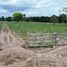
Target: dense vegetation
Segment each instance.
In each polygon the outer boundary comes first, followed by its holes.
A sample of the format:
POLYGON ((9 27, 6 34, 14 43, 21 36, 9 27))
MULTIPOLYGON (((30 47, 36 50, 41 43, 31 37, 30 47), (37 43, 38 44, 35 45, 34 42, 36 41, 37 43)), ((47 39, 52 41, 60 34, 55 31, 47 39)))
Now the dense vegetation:
POLYGON ((30 17, 26 17, 26 15, 21 13, 14 13, 12 17, 3 17, 5 16, 0 17, 0 21, 20 21, 33 22, 42 22, 47 23, 45 22, 49 23, 48 22, 56 24, 54 23, 65 23, 66 26, 67 19, 65 14, 62 14, 58 16, 54 15, 50 16, 52 17, 46 16, 40 16, 36 17, 38 16, 30 17))
POLYGON ((2 28, 3 24, 4 23, 0 22, 0 31, 2 28))
POLYGON ((49 33, 58 32, 64 32, 62 33, 67 32, 67 26, 63 25, 65 24, 61 24, 55 23, 57 24, 49 23, 41 23, 35 22, 37 23, 33 22, 13 22, 9 23, 10 22, 7 23, 9 27, 13 30, 14 30, 21 35, 21 36, 26 37, 28 32, 51 32, 49 33))

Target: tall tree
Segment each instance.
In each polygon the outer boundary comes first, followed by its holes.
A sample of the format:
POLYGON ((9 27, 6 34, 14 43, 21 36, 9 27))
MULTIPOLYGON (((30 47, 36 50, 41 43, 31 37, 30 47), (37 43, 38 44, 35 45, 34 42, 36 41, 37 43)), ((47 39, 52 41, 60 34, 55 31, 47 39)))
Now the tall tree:
POLYGON ((0 21, 5 21, 5 17, 3 15, 1 18, 0 16, 0 21))
POLYGON ((6 21, 12 21, 12 17, 8 17, 7 16, 6 21))
POLYGON ((58 23, 58 17, 56 15, 52 15, 50 19, 50 21, 54 23, 54 24, 57 23, 58 23))
POLYGON ((61 14, 59 17, 59 23, 65 23, 66 24, 65 20, 66 22, 66 15, 65 14, 61 14))
POLYGON ((13 20, 16 21, 22 21, 23 19, 24 16, 25 18, 25 14, 20 13, 18 12, 19 13, 14 13, 13 16, 13 20))
POLYGON ((66 15, 66 17, 65 26, 67 23, 67 7, 65 7, 64 6, 63 11, 66 15))

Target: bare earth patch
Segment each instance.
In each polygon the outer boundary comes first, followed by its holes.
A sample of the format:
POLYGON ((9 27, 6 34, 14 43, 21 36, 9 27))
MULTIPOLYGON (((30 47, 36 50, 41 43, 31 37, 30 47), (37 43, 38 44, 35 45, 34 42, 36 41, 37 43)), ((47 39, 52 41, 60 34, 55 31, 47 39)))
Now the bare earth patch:
POLYGON ((67 46, 64 46, 52 48, 47 48, 45 49, 46 48, 36 49, 26 49, 25 47, 27 46, 26 41, 25 41, 21 38, 15 35, 15 32, 11 32, 7 26, 6 24, 4 27, 3 25, 3 27, 0 34, 0 67, 67 67, 67 46))

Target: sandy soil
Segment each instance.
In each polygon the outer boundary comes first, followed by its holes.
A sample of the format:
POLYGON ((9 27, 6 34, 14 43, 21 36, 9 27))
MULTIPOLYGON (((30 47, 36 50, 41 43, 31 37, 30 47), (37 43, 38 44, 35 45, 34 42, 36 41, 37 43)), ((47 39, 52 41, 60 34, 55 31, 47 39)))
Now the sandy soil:
POLYGON ((3 27, 0 34, 0 67, 67 67, 67 46, 63 46, 59 47, 60 46, 53 48, 47 48, 45 49, 46 48, 34 49, 26 49, 25 47, 27 46, 26 41, 25 41, 21 38, 15 35, 15 32, 10 31, 8 27, 7 26, 6 24, 4 27, 3 25, 3 27))

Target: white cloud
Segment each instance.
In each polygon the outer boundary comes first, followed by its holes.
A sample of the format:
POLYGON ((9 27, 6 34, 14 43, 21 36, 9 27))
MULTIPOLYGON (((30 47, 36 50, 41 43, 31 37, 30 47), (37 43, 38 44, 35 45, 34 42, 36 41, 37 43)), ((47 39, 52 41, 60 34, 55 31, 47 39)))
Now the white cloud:
MULTIPOLYGON (((21 9, 17 10, 20 11, 24 13, 28 16, 31 16, 29 15, 34 16, 38 15, 39 16, 44 15, 48 15, 57 14, 58 16, 58 10, 61 9, 62 11, 63 7, 67 6, 67 0, 1 0, 0 3, 0 5, 4 5, 7 6, 5 5, 10 6, 14 6, 14 8, 12 9, 16 9, 20 7, 22 8, 25 7, 23 8, 27 7, 31 7, 24 10, 19 10, 21 9), (17 8, 15 8, 15 7, 16 7, 17 8)), ((7 13, 9 9, 13 10, 11 9, 13 8, 8 8, 7 10, 5 9, 1 10, 0 13, 3 11, 3 12, 7 13)), ((1 7, 2 9, 2 6, 1 7)), ((3 8, 4 8, 4 7, 3 6, 3 8)))
POLYGON ((37 0, 36 4, 33 6, 36 8, 42 8, 47 6, 51 1, 52 0, 38 0, 40 1, 37 0))
POLYGON ((4 1, 0 1, 0 4, 3 5, 16 5, 18 2, 18 0, 6 0, 4 1))
POLYGON ((8 11, 4 9, 0 9, 0 13, 8 13, 8 11))
POLYGON ((37 15, 38 16, 47 15, 45 16, 54 14, 58 15, 59 13, 59 9, 61 9, 62 11, 63 7, 67 6, 67 2, 64 0, 60 1, 62 0, 37 0, 35 3, 30 9, 26 10, 25 11, 26 14, 29 15, 34 15, 32 16, 37 15))

